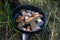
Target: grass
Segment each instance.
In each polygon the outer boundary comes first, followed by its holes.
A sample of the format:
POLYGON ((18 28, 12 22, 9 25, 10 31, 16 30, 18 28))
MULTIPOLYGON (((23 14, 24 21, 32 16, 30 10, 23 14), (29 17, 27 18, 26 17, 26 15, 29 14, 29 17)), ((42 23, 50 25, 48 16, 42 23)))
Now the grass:
MULTIPOLYGON (((32 0, 29 2, 28 0, 26 1, 20 0, 19 3, 22 4, 26 4, 33 5, 39 7, 44 11, 46 15, 46 20, 47 18, 46 22, 44 30, 43 29, 40 33, 36 34, 36 33, 28 40, 60 40, 60 35, 59 37, 60 34, 60 30, 59 32, 60 28, 59 30, 60 26, 59 28, 60 24, 60 11, 58 10, 60 10, 58 6, 59 6, 59 2, 58 1, 48 0, 42 1, 44 0, 32 0)), ((0 3, 0 40, 21 40, 21 32, 15 29, 12 24, 10 17, 11 13, 12 12, 10 7, 10 3, 8 3, 8 0, 6 0, 4 5, 1 0, 0 3)))

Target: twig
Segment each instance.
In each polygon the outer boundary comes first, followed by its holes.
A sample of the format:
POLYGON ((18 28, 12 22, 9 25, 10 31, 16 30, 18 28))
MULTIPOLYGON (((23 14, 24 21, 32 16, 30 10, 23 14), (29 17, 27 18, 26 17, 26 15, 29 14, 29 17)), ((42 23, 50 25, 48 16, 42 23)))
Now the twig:
POLYGON ((7 22, 0 22, 0 24, 3 23, 9 23, 7 22))

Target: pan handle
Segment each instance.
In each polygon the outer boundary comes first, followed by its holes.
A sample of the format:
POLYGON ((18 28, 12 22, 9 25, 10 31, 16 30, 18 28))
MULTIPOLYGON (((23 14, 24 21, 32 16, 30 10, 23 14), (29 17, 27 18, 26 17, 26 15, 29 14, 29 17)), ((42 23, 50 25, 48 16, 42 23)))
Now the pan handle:
POLYGON ((28 39, 31 34, 32 33, 22 33, 22 40, 28 40, 28 39))

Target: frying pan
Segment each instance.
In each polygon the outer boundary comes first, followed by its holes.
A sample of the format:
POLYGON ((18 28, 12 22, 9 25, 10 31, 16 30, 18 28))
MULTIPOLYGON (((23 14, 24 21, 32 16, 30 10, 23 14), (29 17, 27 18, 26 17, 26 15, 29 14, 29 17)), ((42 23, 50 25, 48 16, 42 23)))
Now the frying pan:
POLYGON ((21 33, 22 31, 22 40, 28 40, 28 36, 32 34, 31 33, 41 32, 38 30, 29 32, 30 31, 26 31, 19 29, 21 28, 18 28, 16 24, 15 19, 16 18, 20 15, 22 15, 17 13, 20 13, 20 10, 24 9, 33 11, 38 12, 44 16, 40 19, 42 19, 44 23, 40 26, 41 29, 40 30, 42 30, 44 26, 46 21, 46 17, 44 12, 43 12, 41 8, 36 7, 32 5, 21 5, 17 7, 12 11, 11 17, 12 23, 16 29, 20 31, 21 33))

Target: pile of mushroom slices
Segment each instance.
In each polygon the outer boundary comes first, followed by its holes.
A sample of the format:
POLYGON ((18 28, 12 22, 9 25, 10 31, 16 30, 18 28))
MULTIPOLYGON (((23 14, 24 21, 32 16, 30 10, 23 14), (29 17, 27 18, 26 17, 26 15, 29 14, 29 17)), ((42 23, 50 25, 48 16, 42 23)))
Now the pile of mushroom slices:
POLYGON ((17 23, 18 28, 22 29, 20 30, 29 31, 30 32, 35 31, 42 28, 40 28, 41 24, 42 26, 44 22, 43 21, 41 18, 44 16, 38 12, 33 11, 29 10, 22 9, 21 11, 20 9, 20 14, 21 12, 22 16, 18 16, 16 19, 16 21, 18 24, 17 23))

